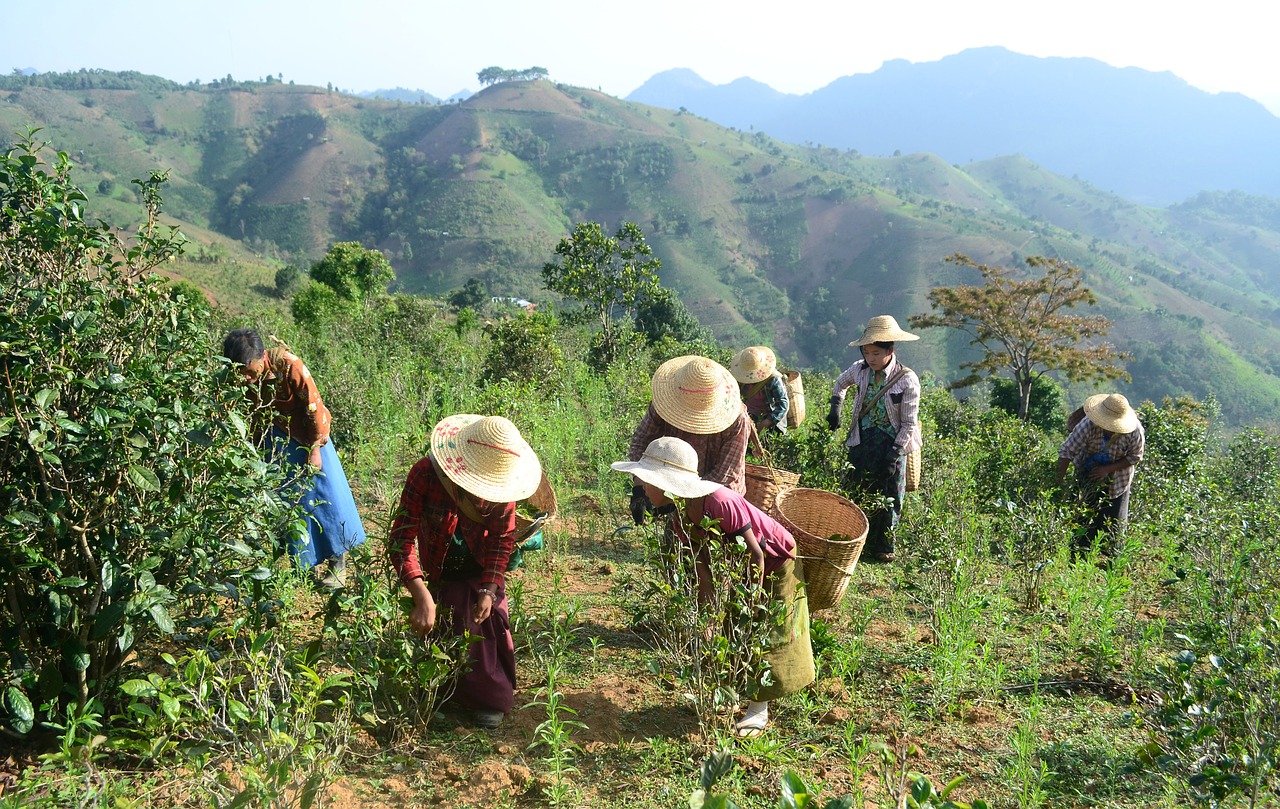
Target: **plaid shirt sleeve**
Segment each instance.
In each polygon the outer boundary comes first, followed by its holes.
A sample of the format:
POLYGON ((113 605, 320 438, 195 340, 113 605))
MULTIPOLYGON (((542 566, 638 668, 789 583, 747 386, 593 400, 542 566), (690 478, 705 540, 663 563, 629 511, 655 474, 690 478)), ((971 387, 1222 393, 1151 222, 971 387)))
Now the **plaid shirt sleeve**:
POLYGON ((745 457, 753 424, 743 404, 739 417, 735 423, 717 436, 718 441, 706 443, 707 451, 714 459, 701 475, 705 479, 717 482, 739 493, 745 490, 745 457))
POLYGON ((837 378, 833 386, 832 397, 836 399, 839 403, 843 403, 847 389, 855 384, 858 365, 856 362, 855 365, 851 366, 843 371, 837 378))
POLYGON ((629 445, 628 460, 633 462, 641 459, 645 450, 650 442, 663 435, 662 429, 665 424, 657 414, 651 402, 645 414, 634 432, 629 445))
POLYGON ((401 582, 408 582, 416 578, 426 578, 419 560, 419 544, 425 506, 428 496, 428 476, 435 477, 429 457, 420 460, 411 470, 406 480, 390 532, 390 549, 391 563, 401 582))
POLYGON ((917 375, 912 371, 908 371, 886 395, 901 392, 902 396, 901 403, 896 409, 900 423, 897 426, 898 430, 894 445, 895 451, 899 454, 904 454, 917 429, 918 423, 918 412, 921 393, 921 388, 917 375))
POLYGON ((1061 446, 1058 454, 1059 460, 1074 460, 1085 450, 1089 428, 1093 426, 1087 418, 1080 421, 1068 436, 1061 446))

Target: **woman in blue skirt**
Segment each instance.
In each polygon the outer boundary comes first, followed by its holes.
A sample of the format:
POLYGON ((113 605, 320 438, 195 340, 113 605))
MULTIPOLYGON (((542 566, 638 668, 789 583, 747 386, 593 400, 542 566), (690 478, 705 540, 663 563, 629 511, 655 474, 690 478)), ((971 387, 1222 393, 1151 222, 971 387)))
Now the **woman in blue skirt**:
POLYGON ((252 329, 235 329, 224 338, 223 354, 237 366, 246 383, 253 384, 259 402, 269 401, 273 414, 267 442, 271 458, 294 472, 283 492, 290 500, 302 504, 308 529, 290 538, 289 551, 303 568, 312 568, 324 560, 330 567, 320 583, 331 590, 343 587, 347 552, 367 539, 349 485, 330 436, 331 417, 304 362, 282 345, 266 349, 260 336, 252 329))

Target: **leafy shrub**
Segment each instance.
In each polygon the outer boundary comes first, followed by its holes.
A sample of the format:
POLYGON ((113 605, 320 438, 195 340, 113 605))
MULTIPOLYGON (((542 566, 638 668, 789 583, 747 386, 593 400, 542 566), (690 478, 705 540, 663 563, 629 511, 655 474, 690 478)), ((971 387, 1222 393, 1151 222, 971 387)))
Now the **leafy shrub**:
POLYGON ((520 381, 540 381, 557 383, 563 370, 563 355, 557 341, 555 317, 541 313, 536 313, 530 316, 522 316, 502 321, 486 329, 492 342, 484 362, 484 380, 495 381, 503 378, 520 381))
POLYGON ((60 152, 52 166, 42 162, 41 146, 26 138, 0 158, 0 333, 3 410, 0 420, 0 572, 7 596, 0 608, 0 676, 9 725, 21 734, 31 731, 41 715, 52 724, 65 704, 78 711, 104 692, 120 667, 146 642, 176 630, 176 612, 261 564, 282 517, 270 493, 276 485, 236 411, 243 396, 207 344, 206 309, 146 272, 180 251, 182 235, 157 225, 163 174, 140 182, 147 218, 133 243, 122 242, 108 226, 86 224, 80 211, 84 196, 71 182, 68 156, 60 152))
POLYGON ((189 768, 200 790, 216 806, 303 807, 313 805, 326 786, 336 780, 349 729, 348 695, 351 674, 322 672, 313 656, 314 648, 301 646, 271 630, 256 632, 229 627, 211 634, 210 644, 219 650, 193 649, 177 657, 165 652, 153 670, 120 685, 128 700, 125 711, 132 724, 120 732, 116 747, 136 753, 141 759, 161 766, 175 762, 189 768))

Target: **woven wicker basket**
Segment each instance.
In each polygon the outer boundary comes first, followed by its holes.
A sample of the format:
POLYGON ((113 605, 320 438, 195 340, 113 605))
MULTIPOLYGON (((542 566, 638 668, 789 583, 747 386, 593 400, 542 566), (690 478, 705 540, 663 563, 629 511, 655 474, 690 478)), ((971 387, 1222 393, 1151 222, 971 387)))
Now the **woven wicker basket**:
POLYGON ((921 450, 918 448, 907 454, 905 468, 905 490, 910 492, 919 490, 921 475, 921 450))
MULTIPOLYGON (((538 488, 526 501, 539 512, 546 512, 550 517, 554 517, 558 510, 557 497, 544 472, 538 488)), ((516 534, 520 533, 532 524, 533 520, 516 510, 516 534)))
POLYGON ((787 415, 787 427, 792 428, 799 426, 806 419, 806 405, 802 378, 799 371, 793 370, 783 370, 782 373, 789 400, 789 407, 787 415))
POLYGON ((849 583, 867 536, 868 522, 862 510, 848 499, 823 490, 796 488, 781 493, 776 500, 776 517, 791 532, 797 543, 797 555, 802 557, 810 612, 831 608, 839 603, 849 583))
POLYGON ((775 514, 775 501, 782 492, 795 488, 801 476, 797 473, 773 467, 747 463, 745 469, 745 499, 770 516, 775 514))

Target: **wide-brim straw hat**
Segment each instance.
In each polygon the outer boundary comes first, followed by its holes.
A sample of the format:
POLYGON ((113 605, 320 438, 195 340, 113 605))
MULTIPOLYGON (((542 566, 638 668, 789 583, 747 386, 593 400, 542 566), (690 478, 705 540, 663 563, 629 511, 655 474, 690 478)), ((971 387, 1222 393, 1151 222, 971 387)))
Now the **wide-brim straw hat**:
POLYGON ((741 398, 737 382, 729 371, 714 361, 700 356, 690 355, 675 358, 663 363, 654 374, 651 383, 653 406, 663 420, 681 430, 695 434, 715 434, 727 429, 738 419, 742 410, 741 398))
POLYGON ((855 347, 859 347, 878 342, 891 342, 914 341, 920 339, 918 335, 907 332, 901 329, 894 317, 887 315, 880 315, 871 318, 868 322, 861 337, 848 345, 855 347))
POLYGON ((687 442, 675 437, 660 437, 652 441, 646 448, 640 460, 615 462, 610 465, 615 470, 628 473, 668 493, 683 498, 696 498, 705 496, 721 488, 721 484, 701 478, 698 471, 698 457, 696 452, 687 442))
POLYGON ((775 373, 777 366, 776 356, 770 348, 763 346, 753 346, 742 350, 736 354, 729 366, 729 370, 732 375, 739 383, 750 384, 768 379, 775 373))
POLYGON ((1086 399, 1083 408, 1090 421, 1103 429, 1113 433, 1126 434, 1135 431, 1139 424, 1138 416, 1125 397, 1117 393, 1110 394, 1097 394, 1086 399))
POLYGON ((537 456, 512 422, 504 417, 469 414, 457 414, 442 419, 433 429, 431 437, 431 454, 447 477, 469 493, 489 501, 505 503, 525 499, 538 490, 542 477, 541 465, 537 456))

